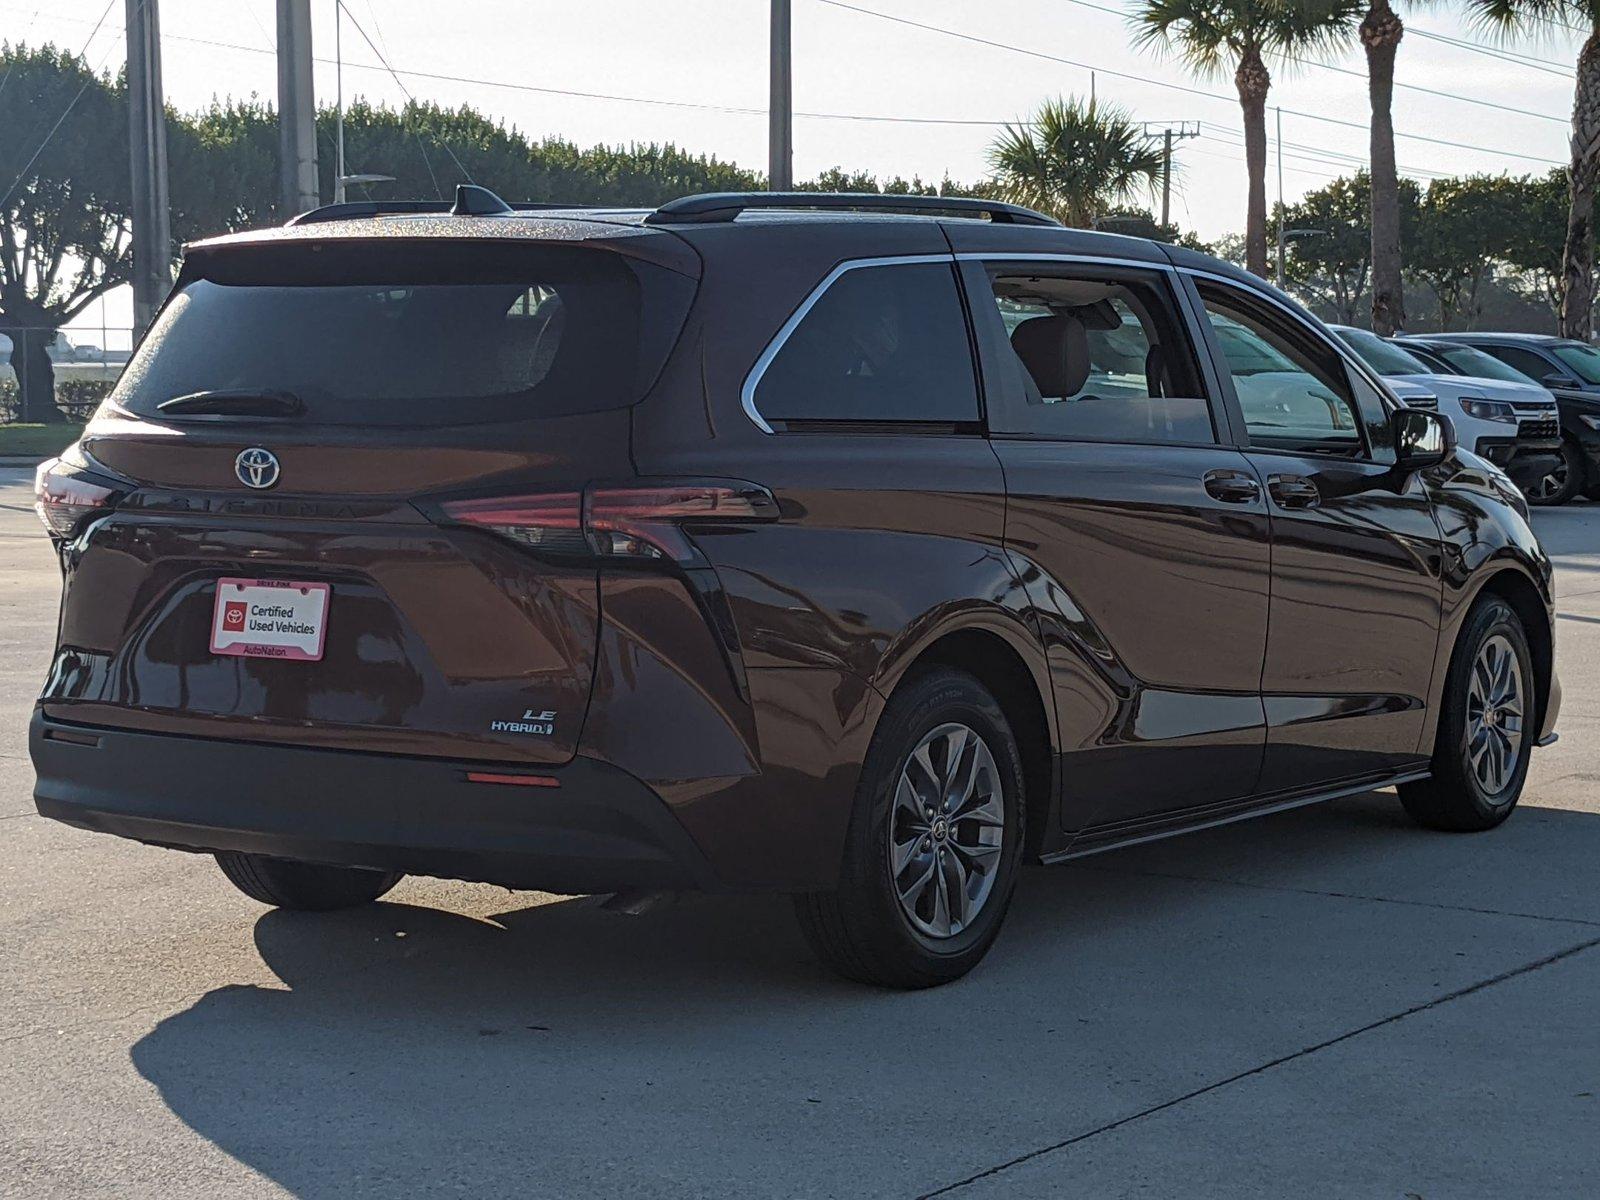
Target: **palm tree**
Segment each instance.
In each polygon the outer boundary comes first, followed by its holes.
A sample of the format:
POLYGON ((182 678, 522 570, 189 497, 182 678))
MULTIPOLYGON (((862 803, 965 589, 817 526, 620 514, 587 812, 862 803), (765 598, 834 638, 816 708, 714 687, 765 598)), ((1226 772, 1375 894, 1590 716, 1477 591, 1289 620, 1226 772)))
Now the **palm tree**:
POLYGON ((1467 0, 1467 9, 1481 24, 1506 36, 1552 30, 1571 31, 1576 25, 1588 33, 1577 59, 1575 93, 1571 128, 1569 178, 1569 211, 1562 261, 1559 324, 1561 335, 1588 340, 1592 332, 1594 229, 1597 171, 1600 167, 1600 0, 1467 0))
POLYGON ((1370 134, 1370 214, 1372 294, 1372 329, 1385 338, 1403 327, 1405 318, 1401 255, 1399 183, 1395 157, 1392 105, 1395 61, 1404 30, 1403 22, 1388 0, 1371 0, 1357 30, 1367 59, 1371 111, 1370 134))
POLYGON ((1248 185, 1246 229, 1246 268, 1263 277, 1267 275, 1265 178, 1266 161, 1266 103, 1272 81, 1266 59, 1322 55, 1337 46, 1348 30, 1352 0, 1142 0, 1141 10, 1133 16, 1136 41, 1145 46, 1173 53, 1200 76, 1222 77, 1231 68, 1243 115, 1248 185))
POLYGON ((988 156, 1003 198, 1044 211, 1070 226, 1089 227, 1105 209, 1134 200, 1142 193, 1152 195, 1162 176, 1163 154, 1122 109, 1090 100, 1086 105, 1075 98, 1046 100, 1029 121, 1010 126, 991 144, 988 156))

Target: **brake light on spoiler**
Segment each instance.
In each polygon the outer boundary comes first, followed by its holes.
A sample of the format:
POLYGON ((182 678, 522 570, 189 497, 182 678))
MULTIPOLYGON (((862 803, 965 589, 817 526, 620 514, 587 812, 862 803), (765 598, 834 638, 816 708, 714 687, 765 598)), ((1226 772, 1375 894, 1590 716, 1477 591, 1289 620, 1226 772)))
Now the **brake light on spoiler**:
POLYGON ((722 480, 642 480, 628 484, 592 486, 581 492, 568 491, 446 501, 439 508, 453 522, 485 528, 520 543, 545 552, 591 554, 604 557, 667 560, 686 565, 700 558, 684 527, 696 523, 734 523, 777 520, 778 504, 768 489, 749 482, 722 480))

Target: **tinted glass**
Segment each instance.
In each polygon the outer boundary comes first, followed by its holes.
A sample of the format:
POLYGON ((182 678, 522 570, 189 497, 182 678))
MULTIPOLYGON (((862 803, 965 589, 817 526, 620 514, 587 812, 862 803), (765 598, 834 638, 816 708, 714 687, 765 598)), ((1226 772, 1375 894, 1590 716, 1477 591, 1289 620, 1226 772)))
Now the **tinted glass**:
POLYGON ((694 289, 691 279, 605 251, 446 246, 448 252, 392 246, 334 247, 314 262, 298 247, 270 260, 258 253, 242 256, 187 284, 168 304, 111 394, 114 401, 141 415, 155 416, 162 401, 205 391, 287 391, 305 402, 303 421, 334 424, 433 425, 560 415, 623 406, 640 398, 677 336, 694 289))
POLYGON ((1234 383, 1252 447, 1354 456, 1363 453, 1363 444, 1344 366, 1337 355, 1308 333, 1265 306, 1231 290, 1207 285, 1199 289, 1234 383))
POLYGON ((1514 347, 1494 346, 1488 348, 1488 353, 1507 364, 1519 372, 1541 382, 1545 376, 1558 372, 1557 368, 1534 352, 1514 347))
POLYGON ((1209 406, 1200 386, 1193 352, 1163 285, 1106 275, 1016 274, 997 272, 992 278, 996 304, 1012 348, 1014 365, 1026 403, 1012 430, 1078 440, 1146 442, 1212 443, 1215 437, 1209 406))
POLYGON ((1570 371, 1586 382, 1592 384, 1600 384, 1600 353, 1591 347, 1574 343, 1562 343, 1552 347, 1552 352, 1570 371))
POLYGON ((974 422, 980 415, 967 327, 952 267, 944 263, 912 263, 855 268, 838 276, 797 325, 760 378, 754 394, 755 406, 767 420, 974 422))
POLYGON ((1335 330, 1337 336, 1353 349, 1360 358, 1380 374, 1387 376, 1399 376, 1434 373, 1428 365, 1409 352, 1387 341, 1368 331, 1342 328, 1335 330))
POLYGON ((1433 349, 1455 372, 1469 376, 1523 384, 1535 381, 1521 371, 1480 350, 1469 346, 1437 345, 1433 349))

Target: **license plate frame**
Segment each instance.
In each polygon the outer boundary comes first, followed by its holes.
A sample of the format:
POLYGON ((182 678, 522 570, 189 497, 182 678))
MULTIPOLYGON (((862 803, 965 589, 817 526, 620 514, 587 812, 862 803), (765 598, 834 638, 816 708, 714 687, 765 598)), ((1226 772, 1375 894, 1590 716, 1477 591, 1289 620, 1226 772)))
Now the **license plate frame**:
POLYGON ((213 654, 301 662, 319 662, 324 655, 332 586, 324 582, 256 578, 224 577, 217 580, 211 625, 210 649, 213 654))

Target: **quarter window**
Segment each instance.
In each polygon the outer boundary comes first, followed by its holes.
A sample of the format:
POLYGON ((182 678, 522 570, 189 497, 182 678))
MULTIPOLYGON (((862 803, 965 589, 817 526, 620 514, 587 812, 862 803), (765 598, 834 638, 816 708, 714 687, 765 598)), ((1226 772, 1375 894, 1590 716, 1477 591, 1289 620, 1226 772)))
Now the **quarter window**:
POLYGON ((1554 373, 1554 369, 1539 354, 1515 347, 1499 346, 1486 347, 1487 352, 1534 381, 1541 380, 1548 375, 1554 373))
POLYGON ((837 277, 800 320, 759 379, 753 396, 756 407, 767 421, 971 423, 980 418, 968 327, 950 263, 888 264, 850 269, 837 277))
POLYGON ((1198 287, 1238 397, 1251 447, 1358 456, 1364 449, 1358 420, 1343 362, 1334 351, 1257 303, 1228 289, 1202 284, 1198 287))

